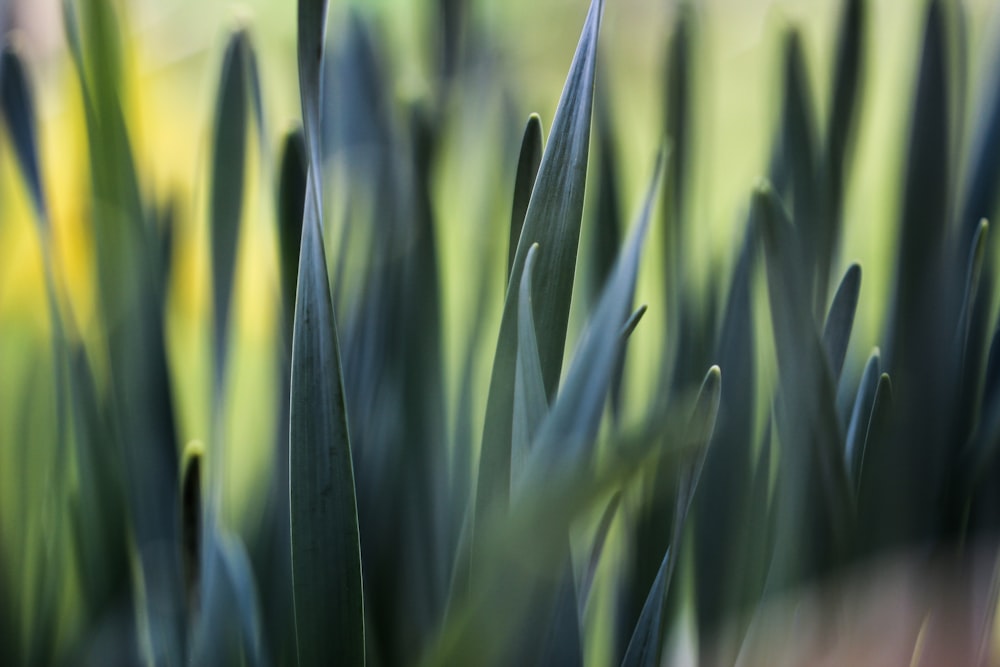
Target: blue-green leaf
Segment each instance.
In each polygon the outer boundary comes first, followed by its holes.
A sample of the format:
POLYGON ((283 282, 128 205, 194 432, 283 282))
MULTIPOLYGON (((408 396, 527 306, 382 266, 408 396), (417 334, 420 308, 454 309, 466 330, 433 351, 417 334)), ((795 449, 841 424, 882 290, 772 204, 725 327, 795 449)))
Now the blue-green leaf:
POLYGON ((9 45, 3 49, 0 82, 0 104, 20 167, 29 188, 39 221, 47 227, 49 221, 43 191, 38 160, 34 105, 29 83, 21 56, 9 45))
POLYGON ((533 243, 526 258, 519 293, 518 328, 519 332, 512 434, 511 463, 511 485, 520 475, 530 449, 531 441, 548 410, 548 403, 545 393, 538 353, 531 299, 532 283, 532 273, 539 250, 538 245, 533 243))
POLYGON ((515 179, 509 238, 507 272, 507 278, 509 283, 511 269, 513 264, 531 195, 541 160, 543 147, 543 132, 540 117, 532 112, 526 125, 519 154, 515 179))
POLYGON ((510 455, 517 344, 517 305, 520 280, 528 250, 534 242, 544 249, 538 264, 538 289, 534 297, 534 309, 540 361, 547 397, 554 397, 561 370, 580 232, 588 157, 598 34, 604 0, 592 0, 583 30, 554 119, 548 144, 541 161, 511 270, 491 378, 481 450, 476 507, 476 520, 493 505, 507 505, 510 479, 510 455))
POLYGON ((839 381, 847 351, 856 311, 860 291, 861 277, 861 267, 857 264, 852 264, 845 274, 835 294, 828 313, 823 333, 823 344, 827 357, 832 380, 835 386, 839 381))
POLYGON ((845 447, 845 459, 855 493, 857 493, 858 483, 865 441, 867 437, 868 427, 880 375, 880 351, 876 348, 869 357, 863 372, 858 388, 847 431, 845 447))
POLYGON ((230 315, 230 306, 234 280, 242 216, 247 144, 248 105, 251 94, 249 79, 249 61, 251 48, 248 35, 240 30, 229 39, 223 60, 216 103, 213 136, 211 207, 211 237, 213 284, 215 374, 216 390, 220 390, 225 371, 230 315))
POLYGON ((539 483, 556 468, 562 465, 585 461, 596 436, 622 339, 620 335, 622 326, 629 314, 631 296, 634 291, 639 260, 648 228, 655 199, 661 181, 664 154, 660 151, 645 201, 631 234, 621 253, 592 316, 580 337, 563 387, 536 436, 525 473, 526 483, 539 483))
POLYGON ((293 590, 299 665, 363 665, 365 660, 364 615, 358 523, 352 458, 344 396, 338 337, 330 292, 319 217, 319 205, 312 178, 307 184, 306 209, 300 255, 291 366, 289 470, 293 590))
POLYGON ((660 629, 664 600, 666 596, 671 558, 671 547, 665 553, 653 584, 647 596, 624 657, 621 663, 622 667, 653 667, 658 664, 660 649, 660 629))

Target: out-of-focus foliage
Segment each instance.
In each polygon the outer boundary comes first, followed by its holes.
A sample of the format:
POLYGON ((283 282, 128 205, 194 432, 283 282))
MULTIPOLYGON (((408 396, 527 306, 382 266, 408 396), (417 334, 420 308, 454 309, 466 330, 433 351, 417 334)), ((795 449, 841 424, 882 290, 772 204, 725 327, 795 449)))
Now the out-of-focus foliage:
POLYGON ((1000 186, 1000 49, 980 26, 990 7, 933 0, 893 12, 877 0, 816 3, 833 21, 760 19, 752 2, 725 18, 719 3, 686 3, 641 17, 642 2, 569 3, 495 8, 468 0, 327 7, 326 0, 299 0, 293 14, 263 3, 207 55, 177 56, 163 71, 198 69, 204 100, 143 70, 156 47, 152 25, 190 15, 178 1, 157 20, 151 3, 64 0, 46 23, 26 2, 0 6, 4 42, 0 78, 0 665, 624 664, 817 662, 996 663, 1000 512, 1000 341, 992 219, 1000 186), (912 65, 892 70, 898 146, 879 138, 888 118, 879 86, 894 55, 912 65), (755 80, 733 54, 740 44, 758 54, 755 80), (881 648, 865 629, 869 617, 887 621, 881 648), (422 29, 400 35, 418 12, 422 29))

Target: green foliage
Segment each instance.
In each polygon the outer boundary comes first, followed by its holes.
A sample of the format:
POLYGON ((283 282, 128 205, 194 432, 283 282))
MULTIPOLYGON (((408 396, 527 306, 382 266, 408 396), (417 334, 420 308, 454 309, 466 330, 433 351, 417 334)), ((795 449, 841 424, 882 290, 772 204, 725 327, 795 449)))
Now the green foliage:
MULTIPOLYGON (((0 524, 0 664, 288 665, 664 664, 669 637, 693 617, 701 652, 732 662, 768 604, 902 549, 929 561, 995 540, 1000 526, 1000 335, 995 319, 996 269, 988 222, 997 204, 1000 80, 990 80, 969 147, 956 151, 952 75, 962 77, 944 1, 926 6, 904 167, 898 244, 884 272, 871 271, 840 256, 872 17, 864 0, 845 0, 826 95, 814 96, 802 33, 789 28, 781 41, 779 116, 767 176, 751 193, 729 272, 715 269, 704 290, 687 284, 694 190, 700 11, 683 2, 666 44, 663 127, 645 142, 655 166, 628 237, 621 235, 624 169, 610 91, 596 75, 604 0, 591 1, 545 144, 539 115, 524 116, 513 95, 498 197, 504 221, 483 233, 506 252, 480 254, 440 221, 443 155, 478 150, 450 136, 458 104, 491 59, 463 2, 438 2, 434 85, 418 99, 401 100, 382 34, 366 14, 351 13, 326 51, 327 2, 299 0, 297 63, 302 122, 282 136, 278 174, 259 170, 275 211, 275 320, 267 342, 277 381, 253 394, 275 417, 256 521, 236 522, 224 509, 226 455, 247 456, 225 429, 241 357, 237 352, 240 257, 248 229, 254 159, 271 164, 264 86, 249 29, 234 31, 221 55, 207 174, 209 423, 196 441, 180 442, 175 360, 168 358, 169 288, 176 278, 175 208, 159 202, 133 147, 119 19, 110 0, 63 2, 64 27, 83 109, 90 180, 85 213, 93 244, 97 324, 78 323, 56 251, 29 64, 18 48, 6 45, 0 64, 0 102, 9 152, 32 206, 51 341, 42 346, 0 341, 4 359, 24 354, 0 388, 24 404, 3 406, 2 453, 15 502, 0 513, 25 525, 23 536, 0 524), (893 276, 878 348, 857 352, 855 326, 874 274, 893 276), (452 280, 467 280, 478 304, 454 329, 445 295, 452 280), (661 241, 662 294, 647 295, 641 258, 649 237, 661 241), (647 337, 637 296, 661 311, 667 327, 647 337), (445 254, 474 256, 459 274, 443 271, 445 254), (735 645, 713 643, 723 630, 736 637, 735 645), (487 296, 503 280, 502 305, 487 296), (585 299, 572 305, 578 275, 585 299), (585 198, 588 172, 597 197, 585 198), (53 446, 33 452, 34 437, 53 446)), ((979 625, 991 629, 994 600, 979 625)))

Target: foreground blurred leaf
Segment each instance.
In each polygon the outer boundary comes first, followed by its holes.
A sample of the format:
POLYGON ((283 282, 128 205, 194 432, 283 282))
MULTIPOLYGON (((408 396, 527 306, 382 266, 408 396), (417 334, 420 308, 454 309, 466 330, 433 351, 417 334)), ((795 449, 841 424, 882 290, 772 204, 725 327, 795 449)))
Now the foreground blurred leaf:
POLYGON ((562 364, 580 230, 588 155, 598 34, 604 0, 592 0, 583 30, 554 119, 548 144, 544 152, 527 211, 511 270, 491 378, 482 442, 475 516, 480 518, 494 505, 507 505, 510 474, 510 455, 517 344, 517 306, 520 280, 528 250, 534 242, 544 249, 538 264, 538 292, 533 296, 540 362, 547 397, 555 396, 562 364))
POLYGON ((777 421, 782 445, 777 488, 779 516, 775 561, 771 573, 771 586, 776 591, 827 571, 845 557, 853 510, 853 502, 843 458, 839 423, 835 411, 833 383, 813 317, 804 257, 798 249, 796 234, 774 192, 766 184, 755 191, 752 206, 754 219, 764 240, 769 297, 780 381, 777 400, 777 421))
POLYGON ((870 356, 865 366, 857 391, 847 431, 845 447, 845 457, 852 484, 856 494, 860 474, 865 442, 880 375, 880 351, 876 348, 870 356))
POLYGON ((0 81, 0 104, 21 170, 28 185, 39 220, 47 227, 49 223, 43 192, 38 161, 34 105, 23 62, 19 54, 8 44, 3 50, 0 81))
POLYGON ((252 94, 249 73, 252 51, 247 32, 240 31, 232 35, 227 45, 223 60, 216 102, 213 136, 211 207, 211 231, 213 303, 214 311, 214 351, 216 392, 221 391, 226 364, 230 323, 230 306, 234 281, 242 215, 246 166, 248 110, 249 98, 252 94))
MULTIPOLYGON (((721 384, 721 373, 719 367, 713 366, 706 375, 701 387, 684 436, 686 446, 697 453, 680 467, 673 513, 673 519, 670 539, 661 564, 634 628, 622 665, 641 667, 652 667, 658 663, 661 651, 662 618, 667 600, 667 595, 675 568, 688 515, 699 481, 714 430, 720 402, 721 384)), ((660 480, 665 476, 666 468, 660 467, 660 480)))

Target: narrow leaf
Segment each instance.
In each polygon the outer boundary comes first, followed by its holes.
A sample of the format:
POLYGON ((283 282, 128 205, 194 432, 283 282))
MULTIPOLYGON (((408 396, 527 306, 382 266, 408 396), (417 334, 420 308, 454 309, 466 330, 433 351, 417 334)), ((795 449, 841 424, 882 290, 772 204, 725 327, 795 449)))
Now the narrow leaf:
POLYGON ((531 299, 532 283, 532 273, 539 248, 537 244, 533 244, 528 253, 524 266, 524 274, 520 284, 518 323, 519 334, 513 419, 511 462, 511 484, 513 485, 520 475, 530 449, 531 441, 548 410, 538 353, 531 299))
POLYGON ((507 504, 510 475, 510 454, 517 343, 517 303, 520 279, 528 250, 536 241, 545 251, 538 261, 539 288, 534 296, 534 308, 540 360, 547 397, 554 396, 561 371, 580 231, 588 157, 598 33, 604 0, 592 0, 583 30, 554 119, 549 141, 541 161, 511 271, 511 280, 507 290, 487 401, 480 460, 476 507, 476 520, 494 504, 507 504))
POLYGON ((861 267, 857 264, 852 264, 845 274, 835 294, 828 313, 823 333, 823 344, 829 366, 831 379, 836 387, 839 381, 847 351, 856 311, 859 296, 861 280, 861 267))
POLYGON ((49 223, 43 192, 38 159, 36 120, 33 99, 28 79, 22 59, 12 46, 8 45, 4 48, 2 56, 2 78, 0 78, 0 104, 22 173, 28 185, 39 221, 47 227, 49 223))
POLYGON ((309 156, 309 164, 314 172, 318 172, 321 164, 321 142, 320 111, 323 52, 328 0, 298 0, 298 73, 304 132, 309 156))
POLYGON ((664 600, 666 595, 671 558, 671 549, 668 547, 634 629, 621 665, 625 667, 653 667, 658 664, 660 649, 660 631, 664 600))
POLYGON ((519 154, 515 180, 508 251, 507 278, 509 283, 510 275, 531 195, 541 160, 543 147, 543 132, 540 117, 533 112, 529 117, 524 133, 519 154))
POLYGON ((622 496, 620 492, 615 492, 601 516, 591 544, 591 547, 577 586, 581 617, 585 616, 584 611, 589 602, 591 590, 598 566, 600 562, 611 526, 619 508, 622 496))
POLYGON ((880 376, 880 351, 876 348, 870 356, 866 364, 860 381, 848 426, 845 447, 845 459, 855 493, 857 492, 864 447, 880 376))
POLYGON ((299 661, 301 666, 338 664, 363 666, 365 657, 363 596, 357 510, 349 433, 344 398, 338 336, 330 293, 319 216, 319 204, 312 179, 308 180, 292 348, 290 424, 290 508, 294 609, 299 661))
POLYGON ((250 49, 249 38, 245 32, 241 31, 231 37, 226 49, 222 66, 215 112, 212 172, 211 211, 211 236, 213 283, 215 377, 217 392, 221 387, 225 367, 230 317, 230 308, 241 225, 246 164, 249 85, 247 68, 250 49))
POLYGON ((596 436, 621 342, 619 333, 629 311, 631 296, 634 291, 639 261, 661 179, 664 154, 660 151, 643 207, 602 294, 601 298, 579 340, 564 385, 539 431, 529 458, 525 479, 527 483, 539 483, 558 466, 585 461, 596 436))

